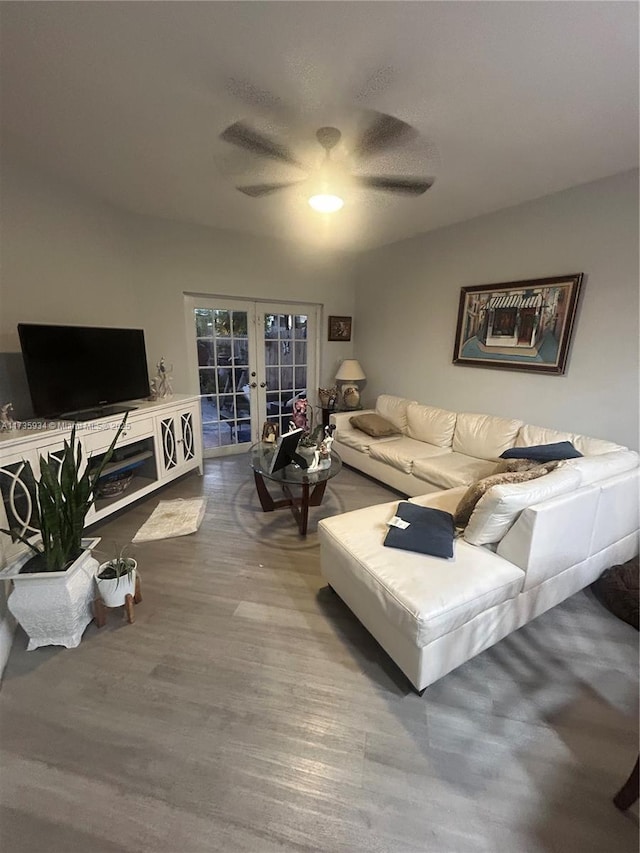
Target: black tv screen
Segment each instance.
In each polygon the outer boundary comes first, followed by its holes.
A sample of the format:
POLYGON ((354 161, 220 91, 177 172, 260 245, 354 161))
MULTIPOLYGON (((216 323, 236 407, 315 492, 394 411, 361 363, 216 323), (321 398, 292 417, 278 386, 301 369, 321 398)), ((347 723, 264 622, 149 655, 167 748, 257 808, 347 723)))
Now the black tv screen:
POLYGON ((34 413, 38 417, 53 417, 85 410, 104 407, 114 403, 146 397, 150 392, 143 330, 31 324, 18 324, 18 330, 34 413))

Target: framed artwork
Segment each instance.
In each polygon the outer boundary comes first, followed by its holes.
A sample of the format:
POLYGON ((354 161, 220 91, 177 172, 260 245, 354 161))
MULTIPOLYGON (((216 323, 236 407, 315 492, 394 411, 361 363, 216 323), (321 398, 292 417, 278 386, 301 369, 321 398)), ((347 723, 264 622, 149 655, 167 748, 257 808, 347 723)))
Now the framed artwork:
POLYGON ((461 288, 453 360, 453 364, 552 374, 564 374, 583 280, 583 273, 564 276, 461 288))
POLYGON ((262 430, 262 441, 266 443, 271 443, 275 444, 279 436, 279 426, 277 423, 269 422, 264 422, 262 430))
POLYGON ((349 316, 328 316, 328 341, 351 341, 352 318, 349 316))

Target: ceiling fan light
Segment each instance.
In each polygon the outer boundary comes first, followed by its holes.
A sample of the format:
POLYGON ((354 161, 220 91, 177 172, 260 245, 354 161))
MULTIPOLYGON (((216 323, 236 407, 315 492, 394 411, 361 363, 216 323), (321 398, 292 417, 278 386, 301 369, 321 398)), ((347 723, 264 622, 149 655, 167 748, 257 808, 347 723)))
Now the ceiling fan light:
POLYGON ((318 212, 325 213, 331 213, 336 212, 341 209, 344 205, 343 199, 336 195, 330 194, 317 194, 310 197, 308 202, 311 207, 318 212))

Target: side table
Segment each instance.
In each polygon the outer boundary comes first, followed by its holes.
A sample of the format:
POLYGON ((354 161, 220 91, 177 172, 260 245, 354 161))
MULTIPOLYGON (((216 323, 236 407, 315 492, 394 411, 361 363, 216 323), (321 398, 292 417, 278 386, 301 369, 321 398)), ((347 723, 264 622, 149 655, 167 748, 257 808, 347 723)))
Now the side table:
POLYGON ((341 412, 351 412, 355 413, 362 410, 364 406, 358 406, 357 408, 351 409, 347 409, 343 407, 335 407, 331 409, 323 407, 319 407, 322 413, 322 424, 323 428, 329 427, 330 419, 330 415, 334 413, 341 412))
POLYGON ((273 472, 270 471, 270 464, 274 451, 274 446, 259 442, 250 447, 250 463, 253 470, 257 493, 263 512, 269 512, 284 507, 288 507, 297 523, 299 532, 304 537, 307 533, 309 509, 321 504, 328 481, 338 474, 342 466, 342 462, 338 454, 332 450, 330 466, 311 473, 292 464, 273 472), (268 480, 279 485, 284 495, 282 499, 274 500, 268 490, 264 480, 268 480), (299 487, 301 494, 294 494, 291 487, 299 487))

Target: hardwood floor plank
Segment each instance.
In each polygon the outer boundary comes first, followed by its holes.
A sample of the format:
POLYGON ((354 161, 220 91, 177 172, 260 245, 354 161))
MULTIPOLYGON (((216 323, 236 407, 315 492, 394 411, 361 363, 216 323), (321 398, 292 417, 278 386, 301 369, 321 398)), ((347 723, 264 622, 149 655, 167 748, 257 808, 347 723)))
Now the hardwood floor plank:
POLYGON ((322 505, 311 510, 309 536, 301 538, 288 511, 262 513, 245 456, 207 462, 205 477, 188 476, 96 527, 105 548, 130 540, 161 499, 206 495, 208 502, 203 524, 195 535, 137 545, 143 596, 133 626, 123 621, 120 610, 110 611, 104 629, 90 625, 78 649, 43 648, 27 654, 25 635, 18 631, 0 692, 0 843, 13 853, 273 853, 468 853, 592 853, 636 851, 637 806, 624 816, 610 802, 627 775, 637 753, 638 671, 637 633, 602 608, 588 593, 580 593, 464 665, 417 697, 400 671, 321 578, 316 523, 324 515, 397 499, 394 493, 346 468, 331 482, 322 505))

